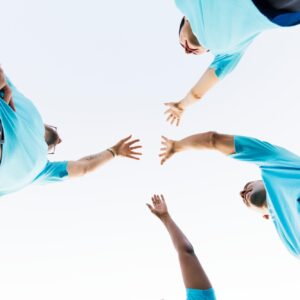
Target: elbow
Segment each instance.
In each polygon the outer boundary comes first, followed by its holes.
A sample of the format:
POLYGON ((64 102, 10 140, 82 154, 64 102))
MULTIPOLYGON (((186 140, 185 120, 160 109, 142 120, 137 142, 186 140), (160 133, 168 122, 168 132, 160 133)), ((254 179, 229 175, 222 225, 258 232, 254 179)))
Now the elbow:
POLYGON ((79 161, 71 161, 73 162, 69 162, 68 167, 68 173, 70 177, 81 177, 88 173, 89 171, 88 167, 83 162, 79 161))
POLYGON ((218 143, 219 134, 217 132, 213 131, 209 131, 208 133, 207 131, 207 139, 208 147, 212 149, 216 149, 217 141, 218 143))
POLYGON ((181 251, 179 251, 183 254, 188 255, 195 255, 194 249, 191 243, 187 243, 181 247, 181 251))
POLYGON ((203 93, 197 92, 193 90, 191 90, 191 94, 194 99, 199 100, 204 96, 203 93))

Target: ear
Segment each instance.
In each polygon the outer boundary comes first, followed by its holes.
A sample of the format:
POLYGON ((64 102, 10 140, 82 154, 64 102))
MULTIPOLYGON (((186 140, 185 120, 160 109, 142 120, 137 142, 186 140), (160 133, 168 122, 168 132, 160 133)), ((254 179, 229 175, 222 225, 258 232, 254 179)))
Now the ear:
POLYGON ((265 220, 269 220, 270 218, 268 214, 264 214, 266 215, 263 215, 263 217, 265 220))

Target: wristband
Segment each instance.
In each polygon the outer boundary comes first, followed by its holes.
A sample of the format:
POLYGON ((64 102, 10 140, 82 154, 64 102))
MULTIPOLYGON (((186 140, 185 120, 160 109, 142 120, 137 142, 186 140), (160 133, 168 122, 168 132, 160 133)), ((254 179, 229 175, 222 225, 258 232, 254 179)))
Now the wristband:
POLYGON ((113 149, 109 148, 106 150, 111 153, 113 156, 114 158, 116 155, 116 154, 113 149))

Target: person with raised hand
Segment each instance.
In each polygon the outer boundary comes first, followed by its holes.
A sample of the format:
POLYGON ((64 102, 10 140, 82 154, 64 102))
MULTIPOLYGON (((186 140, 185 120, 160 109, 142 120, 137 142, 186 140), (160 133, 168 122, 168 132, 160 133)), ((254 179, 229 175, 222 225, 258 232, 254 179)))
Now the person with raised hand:
POLYGON ((187 300, 215 300, 216 298, 214 290, 204 270, 195 253, 192 245, 170 215, 163 195, 154 195, 152 198, 152 204, 147 204, 148 208, 163 224, 166 228, 170 236, 176 251, 177 251, 182 275, 187 295, 187 300))
POLYGON ((44 183, 60 181, 67 178, 82 176, 97 169, 114 157, 119 156, 138 160, 141 154, 136 150, 142 147, 138 143, 139 139, 133 139, 129 136, 117 142, 114 146, 96 154, 87 156, 75 161, 60 161, 50 162, 47 157, 48 154, 54 154, 56 146, 62 142, 56 127, 51 126, 44 123, 37 109, 31 101, 18 91, 8 78, 4 74, 3 70, 0 67, 0 196, 15 192, 23 188, 32 183, 44 183))
POLYGON ((258 212, 266 219, 272 219, 279 236, 286 247, 295 257, 300 258, 300 175, 300 157, 289 151, 281 147, 254 138, 242 136, 222 134, 215 132, 206 132, 193 135, 177 141, 162 137, 162 146, 160 155, 161 164, 163 164, 177 153, 188 150, 216 150, 232 158, 256 164, 261 170, 262 179, 248 182, 243 188, 240 195, 245 205, 249 208, 258 212))
POLYGON ((285 1, 281 0, 212 0, 175 0, 177 6, 184 16, 180 24, 179 31, 179 42, 186 54, 190 54, 199 55, 210 52, 214 55, 214 59, 197 83, 193 86, 183 99, 179 101, 164 103, 167 107, 165 113, 167 116, 167 121, 178 126, 186 108, 202 99, 206 93, 235 68, 251 43, 260 33, 266 30, 297 25, 300 23, 300 0, 285 1))

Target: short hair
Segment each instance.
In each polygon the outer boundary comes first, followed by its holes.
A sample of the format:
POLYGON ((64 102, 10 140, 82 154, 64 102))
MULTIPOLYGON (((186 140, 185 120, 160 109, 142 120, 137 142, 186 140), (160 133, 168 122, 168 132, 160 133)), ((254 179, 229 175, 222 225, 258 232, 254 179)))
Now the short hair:
POLYGON ((48 125, 46 125, 46 129, 48 133, 47 137, 46 142, 49 147, 51 147, 55 145, 58 138, 59 137, 57 132, 52 127, 48 125))
POLYGON ((179 30, 179 35, 185 23, 185 17, 183 17, 180 23, 179 30))
POLYGON ((267 206, 266 197, 262 197, 262 195, 258 193, 253 193, 250 199, 251 204, 259 208, 261 208, 267 206))

